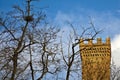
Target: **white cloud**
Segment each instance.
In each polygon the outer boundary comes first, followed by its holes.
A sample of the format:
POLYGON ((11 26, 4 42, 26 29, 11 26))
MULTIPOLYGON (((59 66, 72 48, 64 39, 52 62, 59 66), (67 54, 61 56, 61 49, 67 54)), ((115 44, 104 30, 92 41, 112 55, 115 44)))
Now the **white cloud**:
POLYGON ((92 19, 94 24, 96 25, 94 26, 98 29, 103 29, 103 32, 98 35, 97 37, 102 37, 100 38, 104 39, 109 36, 109 38, 110 36, 112 41, 111 42, 112 53, 112 57, 115 62, 115 64, 120 66, 120 43, 119 45, 120 41, 120 34, 119 28, 120 24, 120 18, 113 13, 111 12, 103 12, 99 13, 94 11, 87 12, 89 11, 85 12, 87 11, 78 11, 78 12, 76 11, 68 13, 61 12, 59 11, 56 16, 54 20, 55 20, 56 24, 59 24, 62 29, 63 30, 65 34, 64 35, 64 40, 66 40, 65 37, 66 39, 66 35, 67 37, 70 29, 69 25, 66 25, 65 22, 68 21, 72 23, 79 34, 82 32, 78 30, 82 29, 79 27, 83 26, 81 27, 86 27, 90 26, 89 21, 90 23, 90 19, 89 17, 90 15, 92 19), (119 35, 115 35, 118 34, 119 34, 119 35), (80 12, 82 13, 79 13, 80 12))
POLYGON ((55 22, 61 24, 62 24, 66 22, 72 22, 74 20, 74 16, 70 14, 69 15, 65 13, 59 11, 56 16, 55 18, 55 22))
POLYGON ((97 14, 96 16, 93 15, 95 20, 93 21, 96 25, 96 27, 100 27, 98 28, 103 29, 103 31, 102 35, 113 37, 117 34, 120 34, 119 29, 118 30, 120 23, 120 18, 119 18, 115 16, 113 15, 115 14, 106 14, 104 13, 100 15, 97 14))
POLYGON ((115 62, 116 65, 119 66, 120 66, 120 34, 118 35, 116 35, 111 42, 111 46, 112 50, 111 48, 112 52, 112 57, 115 62))
POLYGON ((109 37, 107 36, 112 37, 117 34, 120 34, 120 32, 118 28, 119 28, 120 22, 120 18, 113 13, 111 12, 103 12, 87 11, 83 10, 81 11, 76 11, 68 13, 62 12, 63 11, 58 11, 54 20, 55 23, 60 25, 60 26, 64 27, 64 23, 65 25, 67 20, 68 21, 73 24, 74 24, 77 29, 82 26, 83 27, 88 27, 90 26, 89 21, 90 23, 90 16, 96 28, 100 30, 101 29, 104 31, 99 35, 103 37, 104 34, 104 38, 109 37))

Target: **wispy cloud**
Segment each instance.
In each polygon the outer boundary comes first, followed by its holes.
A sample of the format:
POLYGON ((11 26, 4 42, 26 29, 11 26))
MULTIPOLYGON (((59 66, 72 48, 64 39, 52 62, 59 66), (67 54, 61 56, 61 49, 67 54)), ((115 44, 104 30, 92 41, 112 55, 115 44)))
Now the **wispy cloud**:
POLYGON ((117 35, 116 34, 111 43, 112 53, 113 60, 114 60, 116 65, 120 66, 120 34, 117 35))
POLYGON ((70 14, 69 15, 65 13, 63 13, 59 11, 56 16, 55 21, 58 21, 58 23, 62 23, 67 21, 72 22, 74 20, 74 16, 70 14))
POLYGON ((81 33, 80 28, 82 27, 80 26, 85 27, 86 27, 90 26, 89 21, 90 23, 90 16, 95 26, 98 30, 102 29, 104 31, 97 36, 98 37, 102 37, 104 39, 109 36, 110 38, 111 36, 111 42, 112 46, 111 44, 112 52, 112 56, 115 62, 115 64, 119 65, 120 63, 120 43, 119 45, 120 41, 119 43, 120 39, 120 30, 119 32, 120 27, 119 29, 120 24, 120 20, 119 16, 116 16, 116 14, 111 12, 99 12, 91 11, 87 10, 89 11, 82 10, 82 11, 73 12, 67 13, 59 11, 56 15, 55 19, 54 19, 56 24, 62 25, 61 26, 61 27, 65 34, 64 35, 64 40, 68 40, 66 39, 65 39, 69 32, 70 28, 67 24, 66 26, 66 21, 68 21, 73 24, 75 28, 77 31, 77 33, 81 33), (79 13, 80 12, 82 13, 79 13))
POLYGON ((90 26, 90 21, 91 19, 97 29, 101 29, 103 30, 102 34, 99 35, 103 37, 104 34, 106 38, 106 36, 114 37, 114 35, 119 34, 120 34, 119 28, 120 24, 120 19, 117 15, 116 17, 117 12, 116 14, 111 12, 103 12, 87 11, 83 10, 81 11, 76 11, 68 13, 62 12, 63 11, 58 11, 58 13, 56 15, 55 20, 54 18, 55 23, 60 24, 63 28, 64 26, 64 25, 67 21, 75 25, 76 28, 82 27, 86 27, 90 26))

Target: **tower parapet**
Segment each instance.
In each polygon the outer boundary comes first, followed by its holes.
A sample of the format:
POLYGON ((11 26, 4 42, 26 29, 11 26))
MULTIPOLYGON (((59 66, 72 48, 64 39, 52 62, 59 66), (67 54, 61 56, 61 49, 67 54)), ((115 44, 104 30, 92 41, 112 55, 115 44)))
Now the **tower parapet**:
POLYGON ((91 39, 89 40, 88 41, 88 45, 92 45, 93 44, 93 40, 91 39))
POLYGON ((106 44, 110 44, 110 37, 109 37, 107 38, 106 39, 106 44))
POLYGON ((97 38, 97 44, 102 44, 102 42, 101 38, 97 38))
POLYGON ((106 45, 110 45, 110 37, 107 37, 105 43, 104 41, 103 43, 101 38, 97 38, 96 42, 92 42, 94 41, 92 39, 88 39, 86 40, 82 38, 81 40, 80 38, 80 46, 85 45, 103 45, 101 44, 106 45))
POLYGON ((80 45, 84 45, 84 41, 82 37, 80 40, 80 45))
POLYGON ((94 41, 91 39, 80 39, 80 44, 79 42, 80 46, 79 44, 80 48, 80 55, 82 63, 81 62, 82 66, 82 80, 99 80, 97 79, 104 80, 110 80, 110 69, 111 53, 111 46, 110 39, 109 37, 105 39, 107 40, 103 42, 101 38, 97 38, 97 39, 98 40, 94 41))

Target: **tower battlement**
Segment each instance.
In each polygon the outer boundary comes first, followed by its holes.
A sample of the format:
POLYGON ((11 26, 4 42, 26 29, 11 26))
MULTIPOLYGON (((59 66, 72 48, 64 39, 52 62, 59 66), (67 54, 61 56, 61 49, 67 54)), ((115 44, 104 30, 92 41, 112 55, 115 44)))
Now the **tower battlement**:
POLYGON ((103 42, 102 39, 103 38, 97 38, 96 41, 94 41, 91 39, 80 39, 80 44, 79 42, 80 50, 80 55, 82 63, 82 80, 110 80, 110 69, 111 53, 111 46, 110 39, 109 37, 105 39, 107 40, 103 42))
POLYGON ((110 38, 109 37, 105 39, 107 40, 104 42, 102 42, 102 38, 97 38, 96 43, 95 41, 94 43, 92 39, 80 39, 80 43, 81 47, 83 45, 110 45, 111 43, 110 42, 110 38))

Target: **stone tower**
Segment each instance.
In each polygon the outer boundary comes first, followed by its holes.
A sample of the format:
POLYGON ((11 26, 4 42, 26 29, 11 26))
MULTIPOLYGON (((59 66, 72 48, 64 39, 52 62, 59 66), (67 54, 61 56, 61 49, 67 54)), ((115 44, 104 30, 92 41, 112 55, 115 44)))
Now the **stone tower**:
POLYGON ((96 44, 95 42, 94 44, 92 40, 88 40, 86 44, 85 41, 82 39, 80 39, 80 54, 82 62, 82 80, 110 80, 110 70, 111 54, 111 47, 110 38, 106 38, 106 42, 102 42, 101 38, 97 38, 96 44))

